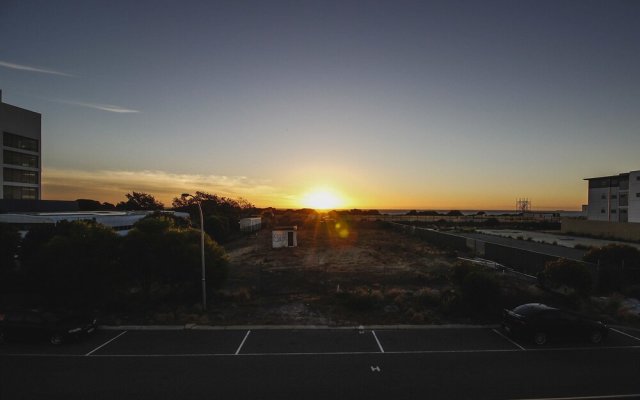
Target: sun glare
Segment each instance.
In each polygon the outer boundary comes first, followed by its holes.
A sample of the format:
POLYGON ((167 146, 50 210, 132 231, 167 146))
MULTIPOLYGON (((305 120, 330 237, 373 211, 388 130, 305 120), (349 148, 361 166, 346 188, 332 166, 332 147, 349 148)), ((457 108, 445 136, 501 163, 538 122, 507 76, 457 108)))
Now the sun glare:
POLYGON ((334 209, 342 207, 344 202, 338 194, 333 191, 329 189, 321 188, 323 189, 316 189, 309 192, 303 196, 302 203, 304 207, 312 208, 318 210, 325 210, 334 209))

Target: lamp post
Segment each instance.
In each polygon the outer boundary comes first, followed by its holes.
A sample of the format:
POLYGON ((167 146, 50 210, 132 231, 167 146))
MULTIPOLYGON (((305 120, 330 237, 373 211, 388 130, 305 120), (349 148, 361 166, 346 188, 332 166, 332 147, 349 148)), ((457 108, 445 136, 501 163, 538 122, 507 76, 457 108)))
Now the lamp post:
POLYGON ((181 196, 185 198, 189 197, 193 198, 198 206, 199 213, 200 219, 201 243, 201 253, 202 285, 202 303, 203 311, 207 311, 206 288, 206 277, 205 264, 204 241, 204 233, 203 214, 200 201, 197 201, 196 197, 192 195, 184 192, 181 196))

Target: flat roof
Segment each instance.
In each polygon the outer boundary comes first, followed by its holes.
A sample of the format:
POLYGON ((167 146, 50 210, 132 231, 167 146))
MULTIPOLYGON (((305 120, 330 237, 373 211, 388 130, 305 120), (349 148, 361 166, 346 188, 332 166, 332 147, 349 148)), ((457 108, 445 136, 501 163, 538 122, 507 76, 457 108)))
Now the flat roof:
POLYGON ((622 174, 607 176, 595 177, 589 178, 585 178, 582 180, 589 180, 604 179, 608 179, 624 177, 628 177, 629 175, 629 173, 620 173, 622 174))

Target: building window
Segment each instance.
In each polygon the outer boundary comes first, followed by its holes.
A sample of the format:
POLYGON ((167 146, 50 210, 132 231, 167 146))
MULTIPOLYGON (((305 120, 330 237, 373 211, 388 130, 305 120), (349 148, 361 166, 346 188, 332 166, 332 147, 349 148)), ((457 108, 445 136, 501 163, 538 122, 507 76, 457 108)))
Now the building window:
POLYGON ((636 192, 636 197, 640 198, 640 192, 638 192, 637 194, 636 192))
POLYGON ((606 200, 607 198, 608 197, 604 194, 602 194, 601 197, 601 199, 606 200))
POLYGON ((18 166, 27 167, 38 168, 38 156, 20 153, 4 150, 3 154, 4 158, 4 163, 18 166))
POLYGON ((606 212, 605 209, 601 209, 601 213, 604 214, 606 212))
POLYGON ((38 152, 38 142, 37 140, 5 132, 4 131, 3 136, 3 145, 9 147, 36 152, 38 152))
POLYGON ((617 210, 615 209, 611 209, 611 213, 614 214, 618 213, 617 212, 617 210))
POLYGON ((4 168, 3 175, 4 181, 8 182, 12 182, 32 184, 38 184, 38 172, 36 171, 20 170, 8 168, 4 168))
POLYGON ((627 214, 628 212, 628 210, 626 209, 621 209, 620 212, 622 214, 627 214))
POLYGON ((3 188, 4 195, 4 199, 29 200, 37 200, 37 188, 23 187, 18 187, 14 186, 4 185, 3 188))
POLYGON ((611 199, 617 199, 617 195, 611 195, 611 199))

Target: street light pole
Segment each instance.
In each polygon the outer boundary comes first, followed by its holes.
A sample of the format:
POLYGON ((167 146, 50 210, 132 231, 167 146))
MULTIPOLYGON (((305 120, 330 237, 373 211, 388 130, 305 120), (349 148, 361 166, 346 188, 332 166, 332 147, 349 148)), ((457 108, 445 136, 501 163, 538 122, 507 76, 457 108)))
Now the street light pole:
POLYGON ((207 310, 206 284, 205 254, 204 245, 204 232, 203 213, 201 205, 201 202, 196 200, 196 198, 192 195, 185 193, 182 197, 190 197, 195 200, 198 207, 200 219, 201 243, 201 272, 202 276, 201 280, 202 284, 202 304, 203 312, 207 310))

